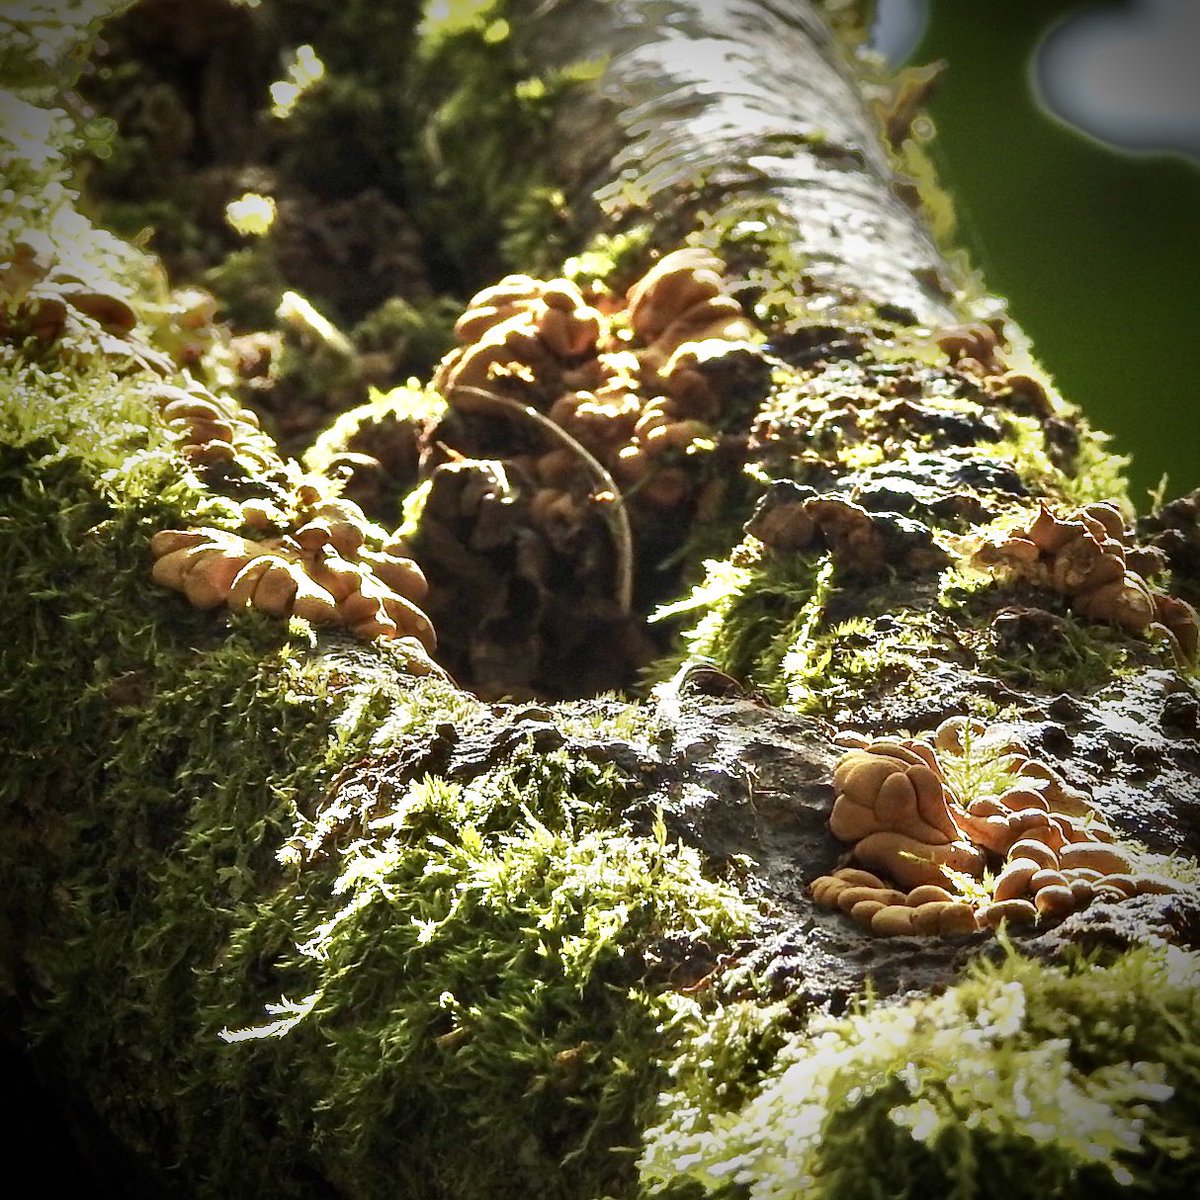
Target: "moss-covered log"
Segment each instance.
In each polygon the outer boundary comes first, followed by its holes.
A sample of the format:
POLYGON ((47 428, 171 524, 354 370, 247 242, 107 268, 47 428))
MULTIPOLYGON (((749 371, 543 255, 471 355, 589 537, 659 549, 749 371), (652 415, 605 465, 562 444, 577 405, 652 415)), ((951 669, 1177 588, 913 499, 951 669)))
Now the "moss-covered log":
MULTIPOLYGON (((407 107, 370 170, 382 205, 403 206, 428 246, 427 315, 461 302, 458 343, 430 377, 383 391, 333 424, 299 463, 279 454, 244 340, 301 330, 312 362, 365 388, 366 335, 347 339, 301 295, 285 297, 276 328, 228 327, 199 295, 170 291, 156 262, 82 216, 69 170, 99 133, 65 92, 101 4, 15 26, 0 114, 0 577, 3 581, 0 985, 6 1038, 26 1050, 117 1192, 216 1196, 739 1197, 1194 1195, 1200 1173, 1200 694, 1196 677, 1197 503, 1188 496, 1138 520, 1104 441, 1040 372, 1017 328, 948 249, 945 204, 905 123, 905 86, 875 74, 850 4, 499 0, 442 24, 408 6, 377 28, 374 5, 310 6, 303 19, 331 69, 288 135, 256 143, 250 117, 233 127, 243 154, 320 193, 321 139, 407 107), (495 271, 528 269, 467 305, 480 246, 495 271), (423 606, 442 639, 432 660, 423 606)), ((228 29, 201 37, 195 94, 143 93, 204 123, 227 91, 228 29)), ((278 6, 219 5, 232 29, 278 39, 278 6)), ((217 246, 208 281, 220 292, 242 252, 217 246)), ((269 324, 284 276, 266 273, 270 303, 239 318, 269 324)))

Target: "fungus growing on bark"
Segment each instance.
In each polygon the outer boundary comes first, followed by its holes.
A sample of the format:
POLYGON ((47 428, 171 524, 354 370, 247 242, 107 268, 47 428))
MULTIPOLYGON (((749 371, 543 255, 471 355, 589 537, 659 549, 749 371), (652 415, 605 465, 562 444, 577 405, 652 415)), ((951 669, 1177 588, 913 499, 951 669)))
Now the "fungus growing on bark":
POLYGON ((980 376, 999 375, 1007 371, 1007 364, 1001 351, 1001 339, 996 329, 990 324, 979 322, 948 327, 939 332, 935 339, 938 345, 958 369, 980 376))
POLYGON ((976 719, 958 716, 943 721, 929 742, 917 739, 867 739, 858 734, 840 735, 836 740, 848 748, 834 771, 835 800, 829 821, 831 833, 851 845, 852 866, 815 879, 810 890, 816 904, 838 908, 879 935, 967 933, 1003 923, 1030 924, 1061 919, 1097 900, 1117 901, 1139 894, 1177 890, 1171 881, 1135 871, 1135 856, 1113 844, 1116 837, 1083 793, 1069 787, 1050 766, 1032 758, 1023 744, 998 736, 976 719), (964 794, 954 785, 984 764, 990 769, 964 794), (985 869, 990 870, 990 894, 980 902, 985 869), (975 880, 965 896, 961 884, 975 880))
POLYGON ((788 481, 775 481, 760 502, 746 530, 775 551, 800 551, 814 545, 829 549, 840 570, 849 576, 870 577, 900 566, 917 571, 938 567, 948 562, 948 555, 934 542, 930 528, 916 519, 893 512, 872 512, 843 497, 818 495, 814 490, 788 481))
POLYGON ((982 546, 975 555, 977 564, 1028 580, 1068 597, 1073 610, 1086 617, 1115 624, 1134 632, 1155 631, 1167 640, 1178 662, 1194 661, 1200 636, 1200 619, 1190 604, 1153 587, 1138 569, 1151 573, 1162 568, 1162 557, 1151 550, 1130 546, 1122 515, 1114 505, 1103 503, 1090 504, 1062 518, 1043 503, 1036 518, 1028 525, 982 546))
POLYGON ((647 364, 657 368, 665 365, 673 353, 686 343, 715 338, 742 340, 751 335, 752 330, 736 300, 724 293, 723 262, 709 250, 694 247, 677 250, 664 256, 627 293, 629 323, 636 337, 646 348, 640 356, 647 364))
MULTIPOLYGON (((361 639, 401 639, 414 674, 442 673, 428 657, 437 644, 431 622, 418 606, 428 590, 423 574, 400 541, 384 541, 375 549, 367 541, 381 542, 378 534, 356 506, 346 501, 321 499, 310 491, 301 497, 301 515, 290 531, 280 536, 256 540, 218 529, 161 530, 151 538, 154 582, 182 593, 195 608, 212 609, 224 606, 235 611, 251 606, 276 617, 299 617, 316 624, 340 624, 361 639)), ((249 501, 243 506, 248 528, 260 528, 274 518, 261 502, 249 501)))
POLYGON ((104 332, 123 337, 131 332, 138 319, 133 309, 116 291, 88 285, 56 263, 51 253, 19 240, 0 270, 0 337, 9 338, 32 336, 43 342, 55 341, 83 318, 94 322, 104 332))
POLYGON ((1021 371, 1006 371, 997 378, 992 386, 992 394, 1006 403, 1009 408, 1020 415, 1029 415, 1044 421, 1056 417, 1056 409, 1044 382, 1029 374, 1021 371))
MULTIPOLYGON (((634 503, 653 510, 675 510, 695 495, 697 449, 713 447, 719 439, 718 425, 727 415, 727 394, 738 386, 735 375, 759 377, 746 364, 762 365, 762 354, 745 340, 754 332, 736 300, 724 293, 723 263, 707 250, 688 248, 665 255, 628 291, 624 309, 607 294, 586 295, 569 280, 512 275, 474 296, 454 329, 462 344, 441 361, 433 381, 455 410, 471 414, 495 411, 487 396, 499 395, 545 413, 603 466, 634 503)), ((543 487, 530 506, 543 520, 579 519, 579 458, 553 445, 530 463, 531 473, 543 487)))
POLYGON ((236 464, 249 471, 255 472, 280 462, 269 439, 262 434, 257 414, 230 399, 219 398, 194 382, 186 388, 160 384, 154 387, 151 396, 167 426, 177 438, 180 452, 193 466, 202 468, 223 464, 236 464))
POLYGON ((565 279, 542 281, 523 275, 511 275, 476 295, 455 326, 455 334, 464 345, 443 358, 433 383, 455 406, 468 411, 474 406, 471 392, 457 389, 484 388, 500 372, 521 378, 523 373, 540 380, 553 379, 571 362, 594 353, 607 324, 602 314, 587 303, 576 285, 565 279))

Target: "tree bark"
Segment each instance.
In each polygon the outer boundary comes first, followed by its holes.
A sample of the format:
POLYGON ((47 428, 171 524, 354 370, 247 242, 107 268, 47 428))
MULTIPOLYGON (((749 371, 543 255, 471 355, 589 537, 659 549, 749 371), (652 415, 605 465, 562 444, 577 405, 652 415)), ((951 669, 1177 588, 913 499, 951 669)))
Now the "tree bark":
MULTIPOLYGON (((612 256, 611 305, 656 259, 685 244, 719 254, 751 330, 715 336, 700 376, 717 401, 696 451, 670 460, 684 491, 666 506, 629 489, 636 609, 602 628, 643 632, 656 554, 678 552, 674 619, 686 635, 645 700, 584 695, 558 702, 539 683, 524 702, 490 703, 434 673, 404 641, 188 601, 152 579, 156 533, 205 529, 255 538, 246 504, 273 507, 291 533, 336 489, 286 463, 254 433, 249 467, 189 458, 164 414, 163 379, 181 381, 171 325, 138 263, 81 225, 5 215, 7 308, 0 421, 0 552, 12 632, 3 648, 3 982, 7 1036, 26 1046, 122 1189, 223 1196, 846 1196, 916 1188, 972 1196, 1118 1191, 1128 1178, 1178 1196, 1193 1194, 1200 1072, 1196 1065, 1200 726, 1195 667, 1196 503, 1182 499, 1137 524, 1104 443, 1040 375, 1016 328, 937 247, 925 224, 937 193, 896 171, 924 169, 920 147, 894 126, 891 149, 874 106, 886 88, 810 4, 746 0, 514 1, 503 8, 512 59, 550 74, 593 61, 550 110, 540 135, 542 177, 567 195, 576 237, 612 256), (1066 915, 943 937, 883 936, 811 894, 854 848, 828 828, 847 734, 934 743, 965 810, 1017 757, 1042 763, 1086 829, 1104 828, 1138 880, 1066 915), (1074 584, 1032 527, 1043 509, 1122 568, 1111 603, 1074 584), (91 275, 103 269, 139 279, 143 323, 131 331, 91 275), (40 308, 12 281, 27 267, 44 289, 40 308), (70 271, 29 266, 21 241, 70 271)), ((446 550, 445 495, 473 535, 506 504, 519 515, 511 544, 532 545, 526 434, 452 389, 424 445, 433 490, 408 535, 446 614, 481 612, 469 581, 510 561, 467 539, 446 550), (461 459, 474 444, 494 490, 452 492, 483 469, 461 459), (427 448, 461 437, 449 464, 427 448)), ((564 368, 535 357, 482 389, 547 413, 564 368)), ((541 582, 538 655, 563 609, 596 598, 541 582)), ((485 679, 471 615, 454 665, 463 683, 485 679)), ((982 910, 991 883, 981 868, 953 882, 982 910)), ((505 577, 506 615, 518 622, 521 592, 505 577)), ((653 338, 625 340, 649 362, 653 338)))

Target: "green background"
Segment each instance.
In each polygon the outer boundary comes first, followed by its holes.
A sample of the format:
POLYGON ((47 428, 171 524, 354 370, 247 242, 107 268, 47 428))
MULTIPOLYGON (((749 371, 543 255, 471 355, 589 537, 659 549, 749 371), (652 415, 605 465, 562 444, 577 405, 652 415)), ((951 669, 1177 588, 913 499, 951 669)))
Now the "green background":
POLYGON ((1063 125, 1039 107, 1028 81, 1034 48, 1047 29, 1080 4, 1038 0, 935 0, 927 33, 911 62, 946 59, 948 67, 929 106, 938 130, 933 149, 942 179, 955 198, 959 219, 958 239, 982 268, 988 289, 1008 298, 1011 313, 1033 339, 1035 352, 1068 398, 1081 405, 1094 425, 1114 434, 1114 449, 1132 456, 1131 497, 1145 510, 1148 492, 1168 473, 1168 499, 1200 485, 1200 168, 1180 157, 1119 154, 1063 125))

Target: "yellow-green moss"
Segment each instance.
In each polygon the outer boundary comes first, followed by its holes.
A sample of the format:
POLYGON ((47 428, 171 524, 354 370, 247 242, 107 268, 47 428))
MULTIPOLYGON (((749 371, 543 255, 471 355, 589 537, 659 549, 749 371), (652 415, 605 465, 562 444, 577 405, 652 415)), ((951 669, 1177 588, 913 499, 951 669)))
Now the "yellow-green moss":
MULTIPOLYGON (((778 688, 780 661, 798 639, 811 636, 828 595, 832 570, 827 557, 772 552, 753 539, 747 539, 726 559, 705 562, 705 575, 688 597, 657 609, 651 620, 664 621, 682 617, 695 621, 679 635, 687 657, 709 660, 731 674, 773 692, 778 688)), ((666 678, 679 663, 673 658, 655 668, 656 677, 666 678)))
POLYGON ((1012 955, 998 965, 981 964, 944 995, 901 1004, 868 1003, 848 1017, 814 1019, 803 1034, 782 1037, 762 1012, 731 1005, 684 1045, 640 1163, 646 1194, 675 1197, 721 1196, 743 1200, 942 1196, 963 1200, 988 1197, 1150 1194, 1183 1198, 1200 1186, 1200 1061, 1194 1049, 1200 1036, 1200 964, 1195 955, 1160 948, 1134 951, 1104 966, 1079 960, 1066 967, 1050 967, 1012 955))

